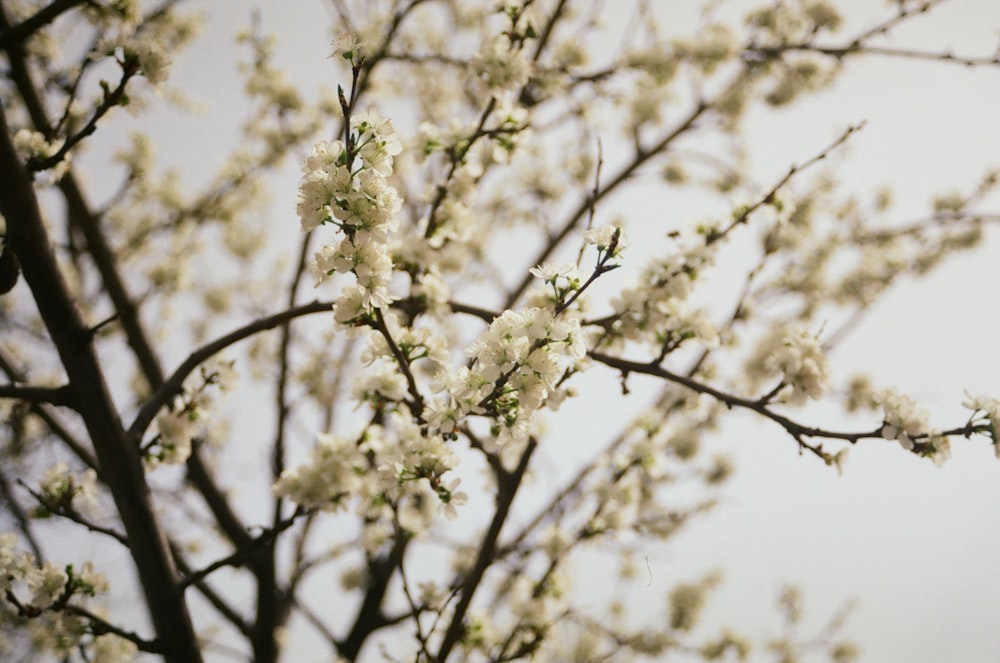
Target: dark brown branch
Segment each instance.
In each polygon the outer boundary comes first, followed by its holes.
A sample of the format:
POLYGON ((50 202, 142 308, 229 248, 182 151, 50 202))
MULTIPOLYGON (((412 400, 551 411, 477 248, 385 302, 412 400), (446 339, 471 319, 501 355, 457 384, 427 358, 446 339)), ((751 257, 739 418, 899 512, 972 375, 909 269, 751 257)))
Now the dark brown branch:
POLYGON ((36 559, 43 558, 40 544, 32 529, 32 521, 27 511, 20 503, 14 493, 2 466, 0 466, 0 499, 2 499, 3 508, 12 516, 17 523, 19 529, 36 559))
MULTIPOLYGON (((86 239, 88 250, 100 275, 105 289, 112 301, 130 346, 143 375, 152 389, 156 389, 163 383, 164 377, 157 356, 150 343, 140 320, 138 310, 127 291, 117 268, 117 261, 97 221, 97 215, 92 213, 73 174, 69 172, 57 183, 65 198, 70 226, 80 229, 86 239)), ((189 477, 207 501, 217 517, 221 513, 227 516, 228 520, 220 520, 220 526, 232 538, 244 530, 236 520, 235 515, 196 452, 188 461, 189 477)), ((12 78, 16 84, 36 128, 48 136, 50 132, 47 115, 23 58, 12 53, 10 59, 12 78)), ((235 624, 238 617, 208 588, 199 583, 199 588, 209 601, 235 624)), ((91 460, 88 464, 95 466, 102 480, 108 481, 104 467, 91 460)), ((166 2, 150 16, 156 16, 174 3, 166 2)), ((74 449, 81 458, 90 458, 78 444, 79 451, 74 449)), ((58 432, 54 424, 47 421, 53 431, 58 432)), ((141 467, 136 470, 141 478, 141 467)), ((140 566, 140 575, 145 572, 140 566)))
POLYGON ((233 509, 227 497, 213 479, 210 471, 201 455, 201 443, 194 443, 191 455, 187 461, 187 479, 198 489, 221 530, 235 547, 239 548, 250 544, 252 538, 247 532, 243 524, 233 509))
POLYGON ((387 52, 381 56, 381 61, 394 61, 412 64, 438 64, 464 70, 469 66, 469 60, 449 56, 435 53, 420 54, 401 52, 397 53, 387 52))
MULTIPOLYGON (((257 597, 257 622, 250 638, 256 659, 264 662, 276 659, 280 650, 274 636, 276 631, 289 613, 295 594, 278 592, 274 546, 273 542, 258 552, 254 562, 258 580, 257 597)), ((281 322, 280 342, 278 354, 279 372, 274 396, 276 413, 275 433, 271 456, 272 481, 277 479, 285 469, 285 436, 290 407, 287 396, 291 367, 292 330, 289 319, 281 322)), ((302 236, 298 259, 288 291, 287 303, 290 309, 294 308, 298 295, 298 290, 306 271, 312 234, 302 236)), ((276 496, 273 501, 272 523, 275 529, 282 520, 283 499, 276 496)), ((332 304, 327 304, 325 310, 332 310, 332 304)), ((345 132, 349 127, 349 123, 344 121, 345 132)))
POLYGON ((424 238, 430 238, 438 231, 437 215, 448 194, 448 185, 453 179, 458 169, 463 163, 466 157, 479 139, 487 135, 485 128, 486 123, 496 106, 496 97, 491 97, 480 115, 477 126, 471 135, 466 139, 462 145, 449 147, 447 151, 451 161, 443 182, 437 186, 435 197, 431 204, 430 209, 427 215, 428 220, 424 238))
POLYGON ((113 402, 87 326, 82 319, 57 263, 28 173, 12 142, 5 112, 0 109, 0 168, 6 175, 0 179, 0 211, 7 220, 7 241, 14 250, 22 267, 22 272, 68 376, 75 400, 95 449, 103 480, 107 482, 131 544, 130 549, 147 601, 154 628, 167 649, 164 656, 167 661, 194 663, 202 659, 189 613, 179 586, 176 566, 154 508, 136 442, 121 426, 119 414, 113 402))
POLYGON ((157 640, 152 641, 144 638, 133 632, 118 627, 99 616, 80 606, 69 604, 63 610, 67 613, 82 617, 88 621, 90 630, 95 636, 113 634, 134 644, 140 651, 159 654, 164 652, 164 646, 157 640))
POLYGON ((55 166, 65 159, 70 150, 87 137, 91 135, 96 131, 98 122, 113 108, 122 104, 125 97, 125 89, 129 80, 137 70, 137 64, 127 62, 121 78, 115 90, 107 89, 100 103, 94 110, 92 116, 80 130, 71 135, 67 136, 60 148, 53 155, 40 159, 33 159, 28 162, 27 166, 30 171, 35 172, 43 171, 55 166))
MULTIPOLYGON (((55 415, 45 406, 34 402, 31 406, 31 411, 45 423, 51 433, 57 437, 83 462, 89 467, 99 472, 97 461, 91 452, 86 448, 85 443, 77 439, 55 415)), ((15 361, 0 347, 0 367, 11 381, 18 382, 23 382, 26 378, 25 374, 15 366, 15 361)))
MULTIPOLYGON (((223 599, 208 583, 205 578, 192 583, 201 594, 216 610, 221 615, 243 635, 249 638, 253 629, 248 621, 223 599)), ((181 573, 185 575, 192 573, 191 569, 184 559, 180 551, 173 549, 181 573)))
POLYGON ((51 4, 41 9, 33 15, 23 21, 0 32, 0 50, 7 50, 11 48, 20 46, 22 42, 29 38, 36 32, 45 26, 51 23, 62 14, 78 5, 83 4, 89 0, 54 0, 51 4))
POLYGON ((410 367, 410 359, 405 356, 393 337, 385 321, 384 315, 380 309, 375 308, 375 320, 373 327, 383 336, 389 349, 407 382, 408 390, 412 400, 408 405, 411 413, 415 420, 421 424, 425 423, 423 416, 423 407, 424 401, 410 367))
POLYGON ((191 353, 188 357, 142 406, 129 429, 131 435, 138 437, 143 434, 155 417, 156 413, 174 397, 182 392, 184 380, 200 365, 215 354, 236 343, 258 333, 275 328, 295 318, 322 312, 329 312, 332 308, 332 302, 317 302, 301 305, 255 321, 241 327, 203 346, 191 353))
MULTIPOLYGON (((860 440, 873 438, 882 439, 882 426, 870 431, 854 432, 841 432, 803 425, 770 409, 764 399, 748 399, 727 393, 689 377, 671 372, 655 363, 641 363, 610 356, 596 351, 592 351, 587 354, 596 361, 620 371, 625 375, 633 372, 662 378, 698 393, 708 395, 730 408, 738 408, 750 410, 782 426, 799 444, 825 460, 829 460, 826 453, 819 448, 805 443, 803 438, 814 438, 842 440, 854 444, 860 440)), ((986 426, 969 424, 965 426, 940 432, 945 436, 960 435, 966 437, 986 431, 986 426)), ((918 441, 926 436, 915 436, 915 441, 918 441)))
MULTIPOLYGON (((127 339, 146 378, 154 389, 162 380, 162 372, 155 354, 147 339, 138 316, 138 312, 129 295, 117 270, 115 255, 109 246, 100 228, 96 217, 91 211, 73 174, 69 172, 60 179, 58 185, 65 198, 70 225, 81 230, 87 242, 88 249, 101 276, 103 284, 117 311, 127 339)), ((47 113, 22 53, 9 51, 11 78, 15 84, 36 129, 50 139, 52 130, 47 113)), ((0 25, 6 25, 6 20, 0 11, 0 25)))
POLYGON ((532 61, 537 63, 548 44, 555 27, 559 20, 565 16, 565 11, 568 0, 559 0, 558 4, 553 10, 543 29, 537 40, 534 53, 532 57, 532 61))
POLYGON ((56 388, 11 384, 1 384, 0 389, 0 398, 16 399, 35 404, 43 403, 60 406, 74 407, 72 400, 72 391, 68 385, 56 388))
POLYGON ((370 560, 368 566, 369 584, 360 608, 348 636, 337 644, 338 654, 353 662, 356 659, 364 643, 372 633, 389 623, 382 610, 382 606, 389 583, 398 567, 402 564, 408 543, 412 539, 402 531, 398 531, 392 549, 383 556, 370 560))
MULTIPOLYGON (((272 478, 276 480, 285 469, 285 426, 289 411, 289 407, 286 401, 290 369, 290 351, 292 338, 290 325, 286 321, 282 324, 278 355, 279 371, 275 394, 277 417, 275 428, 275 439, 272 455, 272 478)), ((307 234, 302 237, 295 271, 288 289, 287 307, 294 308, 300 285, 307 268, 312 234, 307 234)), ((276 523, 280 516, 280 499, 276 499, 274 516, 276 523)), ((326 309, 332 309, 332 302, 326 309)))
POLYGON ((117 265, 118 261, 101 228, 97 216, 93 214, 74 175, 70 171, 58 183, 66 201, 70 224, 80 229, 85 237, 88 250, 100 275, 105 289, 112 301, 127 339, 141 370, 151 389, 155 389, 163 382, 163 373, 156 353, 149 341, 139 316, 139 311, 126 287, 117 265))
POLYGON ((90 531, 113 539, 128 548, 129 544, 126 536, 121 533, 110 528, 98 525, 88 520, 74 508, 71 502, 71 495, 66 496, 65 501, 60 503, 52 503, 41 494, 33 489, 24 482, 19 480, 20 484, 37 500, 42 507, 53 515, 63 517, 86 528, 90 531))
POLYGON ((461 583, 459 599, 435 658, 436 663, 445 663, 451 651, 465 633, 465 617, 475 592, 478 588, 487 569, 495 559, 499 535, 506 520, 513 500, 522 481, 537 444, 533 438, 523 453, 515 470, 503 476, 497 477, 497 505, 492 521, 482 539, 475 563, 461 583))
POLYGON ((753 59, 775 59, 788 52, 802 52, 820 54, 840 60, 853 55, 869 55, 952 63, 968 67, 985 66, 1000 66, 1000 56, 961 56, 948 52, 931 52, 902 48, 871 46, 854 43, 844 46, 822 46, 809 43, 800 43, 796 44, 788 44, 775 47, 750 47, 744 52, 753 59))
POLYGON ((500 315, 494 311, 471 305, 453 301, 449 301, 448 306, 455 312, 470 315, 478 318, 489 324, 491 322, 500 315))
POLYGON ((924 233, 928 234, 932 231, 943 228, 951 230, 950 225, 963 223, 968 225, 983 224, 1000 224, 1000 213, 982 213, 959 211, 960 212, 936 213, 929 217, 903 225, 889 228, 877 229, 855 236, 855 241, 860 244, 887 243, 897 238, 908 237, 920 238, 924 233))
POLYGON ((237 567, 245 565, 250 562, 257 552, 262 548, 272 544, 280 534, 292 526, 300 515, 304 514, 305 510, 300 508, 289 518, 281 522, 278 527, 268 529, 258 536, 250 540, 249 544, 199 570, 188 573, 181 583, 182 590, 199 582, 215 571, 225 567, 237 567))
POLYGON ((296 598, 293 601, 293 606, 305 619, 307 623, 317 630, 322 638, 329 644, 332 649, 337 650, 337 638, 316 613, 309 607, 296 598))
POLYGON ((413 0, 405 7, 394 14, 381 41, 381 46, 372 53, 366 54, 363 68, 357 81, 355 98, 359 97, 367 90, 372 72, 386 57, 389 46, 405 20, 412 11, 428 0, 413 0))
POLYGON ((902 23, 918 15, 926 13, 946 0, 927 0, 921 4, 901 5, 895 14, 859 34, 848 43, 840 45, 822 45, 807 41, 769 46, 759 46, 752 44, 744 49, 744 60, 750 61, 776 59, 788 52, 807 52, 828 56, 840 60, 852 55, 870 55, 952 63, 970 67, 977 66, 1000 66, 1000 55, 980 56, 958 56, 949 51, 935 52, 906 48, 875 46, 868 43, 872 39, 885 35, 902 23))

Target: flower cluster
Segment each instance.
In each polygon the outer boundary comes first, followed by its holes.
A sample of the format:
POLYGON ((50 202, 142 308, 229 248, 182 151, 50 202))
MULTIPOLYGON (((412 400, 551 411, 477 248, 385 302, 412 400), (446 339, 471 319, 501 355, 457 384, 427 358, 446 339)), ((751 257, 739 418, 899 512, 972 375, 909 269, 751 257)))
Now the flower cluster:
MULTIPOLYGON (((453 479, 445 484, 442 477, 458 465, 458 457, 442 435, 425 432, 411 418, 400 415, 389 419, 393 438, 380 449, 378 471, 386 486, 388 497, 398 503, 407 493, 415 496, 431 492, 436 496, 445 515, 453 519, 457 514, 455 507, 465 503, 467 499, 465 493, 455 491, 461 479, 453 479)), ((415 524, 408 528, 412 530, 423 529, 427 524, 415 524)))
POLYGON ((195 35, 199 27, 199 19, 196 15, 166 14, 155 20, 143 20, 141 3, 134 0, 126 0, 121 2, 107 3, 88 3, 86 16, 99 32, 100 38, 94 49, 94 54, 114 55, 125 69, 134 67, 156 88, 168 79, 172 62, 171 53, 181 47, 195 35))
POLYGON ((841 16, 834 6, 824 0, 809 0, 804 2, 774 5, 756 10, 748 15, 746 21, 751 28, 758 43, 769 46, 778 46, 783 44, 803 42, 824 31, 835 32, 841 25, 841 16))
POLYGON ((17 550, 17 535, 7 532, 0 534, 0 603, 20 618, 30 620, 33 634, 36 646, 63 658, 82 648, 91 649, 92 656, 87 659, 106 661, 130 660, 135 651, 134 644, 111 634, 93 637, 87 620, 68 608, 81 607, 82 597, 91 597, 108 592, 108 583, 105 577, 95 571, 90 563, 86 562, 78 569, 72 565, 60 566, 48 561, 40 564, 30 552, 17 550), (96 657, 103 652, 104 658, 96 657))
POLYGON ((818 399, 823 395, 828 377, 826 357, 817 339, 806 329, 799 327, 786 330, 773 338, 781 341, 765 361, 765 368, 770 371, 782 373, 784 383, 792 392, 786 397, 792 404, 802 404, 808 399, 818 399))
POLYGON ((628 245, 628 241, 620 225, 606 224, 595 228, 591 228, 584 232, 584 244, 595 245, 600 253, 599 260, 606 254, 608 258, 615 259, 620 258, 624 250, 628 245))
POLYGON ((192 443, 201 431, 200 421, 204 416, 204 410, 194 402, 185 402, 183 398, 177 398, 170 407, 164 409, 157 416, 156 421, 157 435, 153 452, 147 456, 156 462, 171 465, 181 464, 187 461, 192 451, 192 443))
POLYGON ((172 61, 168 52, 160 43, 144 38, 133 38, 121 45, 128 58, 135 58, 143 75, 152 85, 157 86, 166 81, 172 61))
POLYGON ((307 462, 297 467, 285 470, 274 485, 272 490, 276 496, 287 497, 306 508, 317 508, 327 511, 338 511, 344 509, 349 498, 359 490, 369 466, 363 448, 355 442, 338 436, 320 433, 317 442, 310 452, 307 462))
MULTIPOLYGON (((706 242, 706 235, 699 233, 686 233, 675 236, 678 250, 663 257, 652 260, 640 276, 638 284, 625 289, 611 301, 616 314, 611 329, 613 338, 643 342, 653 344, 663 352, 669 352, 686 340, 694 338, 711 347, 718 344, 718 332, 702 310, 694 309, 687 301, 692 292, 701 268, 711 263, 713 255, 706 242)), ((606 237, 603 242, 611 242, 606 237)))
POLYGON ((527 575, 519 574, 494 590, 508 599, 503 606, 498 606, 488 610, 471 610, 468 614, 468 626, 461 642, 465 655, 462 660, 487 660, 506 647, 519 652, 546 651, 545 660, 585 660, 561 656, 559 652, 553 657, 548 656, 552 643, 561 639, 552 637, 552 631, 570 621, 565 619, 570 595, 566 589, 567 581, 565 574, 556 572, 541 580, 536 580, 527 575))
MULTIPOLYGON (((841 16, 832 4, 823 0, 810 0, 796 3, 781 3, 754 11, 747 16, 747 23, 752 32, 754 45, 777 48, 789 43, 807 43, 823 32, 835 32, 841 24, 841 16)), ((780 106, 790 103, 803 93, 820 89, 833 80, 835 73, 833 66, 806 53, 799 53, 782 58, 782 67, 774 69, 775 79, 770 90, 765 94, 764 99, 769 105, 780 106)))
POLYGON ((559 381, 570 363, 583 357, 586 351, 578 319, 570 316, 557 316, 549 309, 533 307, 521 312, 507 310, 493 321, 487 330, 470 345, 466 353, 475 360, 471 369, 458 371, 449 383, 450 411, 457 411, 457 418, 470 413, 486 412, 496 417, 498 445, 510 440, 524 441, 528 434, 528 425, 532 414, 554 396, 559 400, 559 381))
POLYGON ((20 129, 15 134, 13 138, 14 145, 20 155, 26 159, 33 159, 46 158, 58 152, 59 146, 50 144, 42 133, 25 129, 20 129))
POLYGON ((352 67, 358 65, 364 58, 363 52, 365 48, 365 43, 357 34, 348 32, 338 34, 332 41, 331 45, 333 48, 330 58, 340 58, 349 63, 352 67))
POLYGON ((937 465, 943 464, 950 456, 950 446, 948 438, 929 425, 927 412, 920 409, 912 398, 890 389, 879 395, 878 399, 884 411, 883 423, 881 434, 885 439, 898 441, 903 448, 909 451, 919 451, 920 455, 930 456, 937 465))
POLYGON ((685 38, 678 38, 673 41, 672 46, 673 52, 677 58, 689 63, 704 73, 709 74, 738 54, 739 44, 738 37, 729 26, 717 23, 713 23, 701 30, 697 37, 689 39, 685 38))
POLYGON ((392 261, 388 247, 389 233, 396 230, 402 201, 387 179, 393 173, 393 157, 403 150, 390 122, 373 109, 354 120, 348 144, 338 141, 318 143, 304 162, 297 209, 303 231, 310 231, 325 223, 335 224, 343 233, 342 239, 325 246, 316 256, 315 266, 320 282, 335 273, 353 272, 357 280, 357 284, 343 290, 336 307, 336 319, 342 323, 351 322, 373 307, 382 307, 390 302, 389 285, 392 274, 392 261), (355 159, 361 160, 356 170, 355 159))
POLYGON ((144 449, 144 458, 151 467, 160 464, 174 465, 186 462, 192 451, 192 442, 201 434, 213 401, 211 389, 216 388, 224 391, 230 387, 236 375, 233 361, 215 361, 202 366, 200 370, 200 382, 194 386, 186 386, 182 394, 173 399, 169 406, 163 409, 156 417, 157 436, 144 449))
MULTIPOLYGON (((381 372, 380 361, 389 362, 395 372, 399 372, 397 359, 389 343, 390 339, 410 371, 419 370, 429 375, 434 374, 449 363, 450 357, 447 341, 428 327, 409 327, 402 324, 396 312, 387 310, 383 318, 386 333, 372 331, 368 336, 368 344, 360 356, 361 363, 374 368, 374 372, 381 372), (425 363, 415 363, 420 360, 430 360, 425 363)), ((378 383, 379 379, 362 374, 359 382, 371 384, 378 383)), ((384 378, 395 382, 399 378, 384 378)))
POLYGON ((516 47, 508 36, 502 35, 483 43, 481 50, 472 59, 471 70, 475 80, 479 83, 490 93, 515 92, 527 83, 532 72, 531 62, 520 48, 516 47))
MULTIPOLYGON (((42 161, 58 153, 64 143, 61 139, 55 142, 48 141, 42 133, 25 129, 20 129, 15 134, 13 138, 14 145, 20 155, 26 160, 42 161)), ((68 152, 63 159, 48 173, 47 181, 53 182, 57 181, 68 171, 72 154, 68 152)))
POLYGON ((670 593, 670 625, 672 629, 683 632, 692 630, 699 620, 707 597, 707 593, 717 585, 720 579, 718 575, 712 574, 695 583, 683 583, 676 586, 670 593))
POLYGON ((496 163, 507 164, 518 146, 527 142, 531 136, 531 132, 529 128, 529 114, 527 109, 513 103, 507 98, 499 100, 492 115, 497 120, 497 125, 493 132, 494 147, 490 154, 492 161, 496 163))
MULTIPOLYGON (((272 488, 275 495, 288 498, 305 507, 334 512, 342 511, 355 499, 358 512, 371 522, 391 523, 393 509, 402 527, 414 532, 424 531, 429 525, 429 515, 421 507, 429 497, 436 498, 444 514, 451 519, 457 516, 456 506, 466 503, 466 494, 456 490, 460 479, 444 482, 444 475, 458 465, 458 457, 441 435, 427 433, 409 417, 397 412, 388 414, 384 425, 369 425, 359 441, 322 433, 305 463, 284 471, 272 488)), ((378 545, 379 540, 391 535, 391 531, 379 533, 383 527, 377 524, 365 534, 378 545)))
POLYGON ((557 264, 545 262, 529 270, 532 275, 540 279, 551 288, 552 297, 547 301, 555 307, 563 305, 581 288, 582 280, 578 267, 573 263, 563 263, 557 264))
POLYGON ((970 424, 978 423, 986 426, 986 432, 993 442, 996 455, 1000 459, 1000 437, 998 433, 1000 429, 1000 399, 978 396, 973 396, 967 393, 967 397, 962 406, 972 410, 973 414, 970 418, 970 424))
POLYGON ((47 517, 64 509, 70 508, 90 513, 96 509, 97 485, 97 476, 95 471, 89 468, 80 474, 71 472, 65 462, 59 462, 43 474, 40 483, 40 491, 38 495, 42 505, 33 512, 36 517, 47 517))

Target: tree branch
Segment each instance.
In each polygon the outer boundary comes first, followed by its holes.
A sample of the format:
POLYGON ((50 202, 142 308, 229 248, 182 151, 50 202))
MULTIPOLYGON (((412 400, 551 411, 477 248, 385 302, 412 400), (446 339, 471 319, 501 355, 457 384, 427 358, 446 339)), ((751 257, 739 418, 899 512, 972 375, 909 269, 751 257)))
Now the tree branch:
MULTIPOLYGON (((55 415, 44 405, 37 403, 30 404, 31 411, 43 421, 51 433, 57 437, 82 461, 89 467, 99 472, 97 460, 91 452, 86 448, 85 443, 77 439, 55 415)), ((12 358, 0 347, 0 367, 11 381, 18 382, 25 381, 26 377, 23 372, 16 367, 12 358)))
POLYGON ((92 532, 104 535, 113 539, 128 549, 129 545, 127 537, 119 532, 107 527, 101 526, 91 522, 76 510, 71 503, 71 496, 62 503, 52 503, 44 498, 42 494, 34 490, 24 482, 19 480, 20 484, 38 501, 40 505, 53 515, 60 516, 80 525, 92 532))
POLYGON ((307 512, 300 507, 292 516, 279 523, 278 527, 268 529, 258 536, 250 540, 249 544, 199 570, 188 573, 181 583, 181 588, 184 589, 199 582, 215 571, 228 566, 239 567, 250 561, 255 553, 274 542, 280 534, 292 526, 300 516, 307 512))
POLYGON ((382 557, 371 560, 368 567, 369 585, 352 627, 347 637, 337 643, 338 654, 353 662, 370 634, 389 623, 382 611, 382 603, 394 572, 402 563, 410 537, 400 530, 392 549, 382 557))
POLYGON ((78 5, 85 4, 89 0, 54 0, 51 4, 41 9, 33 15, 23 21, 0 32, 0 50, 8 50, 18 46, 43 27, 51 23, 62 14, 78 5))
POLYGON ((187 358, 141 407, 129 429, 129 433, 138 438, 144 433, 161 407, 167 404, 173 397, 182 392, 184 380, 201 364, 215 354, 238 342, 263 331, 269 330, 295 318, 322 312, 329 312, 332 308, 332 302, 317 302, 301 305, 255 321, 241 327, 201 347, 190 354, 187 358))
POLYGON ((88 329, 77 310, 55 258, 28 173, 12 142, 5 111, 0 108, 0 168, 6 175, 0 179, 0 210, 7 222, 7 240, 22 264, 22 272, 68 376, 75 400, 96 451, 102 478, 109 486, 130 542, 130 548, 146 597, 153 624, 166 649, 165 658, 169 661, 192 663, 202 660, 197 640, 178 582, 176 566, 153 506, 136 442, 121 426, 119 414, 112 400, 88 329))
POLYGON ((1000 66, 1000 56, 960 56, 947 51, 941 52, 932 52, 903 48, 871 46, 854 43, 843 46, 822 46, 809 43, 799 43, 770 47, 749 47, 745 52, 756 59, 775 59, 788 52, 799 52, 814 53, 831 57, 840 60, 853 55, 870 55, 951 63, 968 67, 985 66, 1000 66))
POLYGON ((445 663, 451 651, 465 633, 465 616, 475 593, 487 569, 495 558, 499 536, 508 515, 511 505, 523 478, 537 444, 535 440, 531 438, 515 469, 505 476, 497 477, 497 506, 492 520, 481 542, 475 563, 467 575, 461 582, 460 596, 451 620, 440 645, 435 659, 437 663, 445 663))
POLYGON ((0 398, 21 400, 35 405, 45 403, 53 405, 70 407, 75 409, 72 399, 72 389, 67 385, 58 388, 10 384, 1 384, 0 389, 0 398))
MULTIPOLYGON (((800 445, 826 461, 830 461, 828 454, 819 447, 806 443, 803 438, 818 438, 842 440, 854 444, 860 440, 869 438, 884 439, 882 435, 882 426, 870 431, 854 432, 841 432, 803 425, 770 409, 764 399, 749 399, 729 394, 685 376, 671 372, 655 363, 641 363, 610 356, 596 351, 592 351, 587 354, 596 361, 621 371, 625 375, 633 372, 662 378, 696 392, 710 396, 730 408, 740 408, 752 411, 782 426, 800 445)), ((971 424, 940 432, 945 436, 959 435, 968 437, 974 434, 986 432, 987 426, 971 424)), ((927 436, 917 436, 916 441, 927 436)))

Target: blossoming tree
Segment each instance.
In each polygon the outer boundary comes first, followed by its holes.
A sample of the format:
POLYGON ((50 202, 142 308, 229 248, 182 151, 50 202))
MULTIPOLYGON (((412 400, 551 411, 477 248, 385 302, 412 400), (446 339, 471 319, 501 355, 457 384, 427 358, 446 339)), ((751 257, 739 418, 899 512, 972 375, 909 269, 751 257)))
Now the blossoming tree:
MULTIPOLYGON (((992 173, 907 224, 887 223, 887 198, 847 195, 819 168, 861 129, 857 125, 806 152, 783 175, 762 183, 741 167, 741 120, 752 108, 788 106, 835 81, 845 62, 870 56, 994 67, 997 57, 895 49, 883 39, 941 2, 901 0, 884 4, 879 22, 846 34, 833 0, 765 2, 739 10, 708 2, 696 31, 668 37, 669 4, 534 0, 426 0, 334 1, 333 92, 313 99, 289 83, 273 62, 273 44, 256 20, 241 36, 248 113, 239 145, 215 176, 188 189, 154 161, 153 145, 142 133, 110 146, 98 171, 86 149, 112 137, 123 106, 139 118, 182 93, 168 86, 172 55, 193 37, 197 23, 171 0, 5 0, 0 3, 0 50, 4 51, 0 125, 0 212, 3 216, 0 302, 3 435, 0 439, 0 646, 13 658, 114 662, 148 655, 187 663, 207 658, 274 661, 287 649, 309 660, 437 661, 747 659, 752 646, 737 630, 693 631, 713 577, 671 587, 663 614, 647 620, 611 604, 604 613, 575 601, 581 555, 624 556, 623 583, 647 582, 635 569, 634 541, 666 539, 706 508, 730 467, 698 450, 722 418, 741 410, 776 425, 798 451, 839 468, 848 449, 867 440, 893 440, 906 452, 943 463, 955 438, 997 446, 1000 400, 968 395, 966 420, 934 425, 910 396, 858 380, 831 389, 826 354, 897 278, 926 272, 947 254, 973 247, 996 216, 983 207, 997 179, 992 173), (616 417, 617 431, 607 439, 575 442, 559 477, 547 477, 537 459, 581 432, 559 415, 604 381, 642 407, 616 417), (628 223, 631 211, 665 188, 688 190, 710 203, 705 217, 689 224, 664 213, 655 229, 628 223), (297 210, 266 208, 262 189, 287 160, 301 165, 297 210), (810 424, 808 406, 821 398, 864 412, 867 426, 844 428, 810 424), (720 253, 735 247, 746 264, 740 286, 730 293, 703 287, 720 253), (676 497, 701 485, 702 499, 676 497)), ((856 649, 833 636, 769 644, 782 661, 806 652, 849 662, 856 649)), ((799 598, 789 591, 781 602, 794 622, 799 598)))

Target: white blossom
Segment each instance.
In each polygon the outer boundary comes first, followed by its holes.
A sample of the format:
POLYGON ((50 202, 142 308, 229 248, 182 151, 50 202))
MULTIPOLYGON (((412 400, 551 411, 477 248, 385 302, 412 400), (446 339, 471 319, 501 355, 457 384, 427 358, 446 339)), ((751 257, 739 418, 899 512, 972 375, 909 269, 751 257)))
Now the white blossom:
POLYGON ((123 47, 126 53, 136 58, 143 76, 153 85, 157 86, 166 81, 168 77, 172 59, 166 49, 155 40, 146 38, 135 38, 126 42, 123 47))
POLYGON ((491 93, 514 92, 526 84, 532 72, 532 66, 523 50, 514 47, 507 35, 501 35, 483 43, 479 51, 472 59, 470 66, 474 78, 491 93))
POLYGON ((302 506, 319 508, 328 511, 341 510, 359 489, 369 464, 355 442, 335 435, 319 434, 316 445, 310 452, 308 462, 297 467, 285 470, 274 484, 273 491, 276 496, 290 498, 302 506))
MULTIPOLYGON (((23 128, 17 131, 13 137, 13 142, 17 151, 25 160, 32 159, 43 160, 57 154, 63 145, 63 140, 48 141, 42 133, 23 128)), ((48 181, 53 182, 57 181, 68 171, 72 157, 72 152, 68 152, 49 174, 48 181)))
POLYGON ((26 580, 28 588, 31 593, 30 603, 34 606, 40 608, 48 607, 62 595, 69 579, 65 569, 50 562, 46 562, 40 567, 32 569, 27 575, 26 580))
POLYGON ((828 377, 826 357, 817 339, 806 329, 800 327, 790 329, 781 334, 780 343, 765 362, 766 369, 782 372, 783 380, 792 390, 787 400, 794 404, 802 404, 808 399, 818 399, 823 395, 828 377))
POLYGON ((358 134, 358 153, 362 160, 373 170, 384 176, 390 176, 393 171, 393 158, 402 152, 403 147, 393 127, 391 120, 384 118, 375 108, 371 108, 366 112, 356 119, 355 127, 358 134))
POLYGON ((10 532, 0 532, 0 595, 10 588, 14 581, 22 575, 26 566, 25 554, 19 554, 16 550, 18 539, 16 535, 10 532))
POLYGON ((611 224, 607 224, 595 228, 589 229, 584 232, 584 239, 585 243, 595 245, 600 251, 605 251, 614 247, 614 256, 618 256, 628 245, 627 237, 620 226, 611 224))
POLYGON ((365 46, 364 42, 356 33, 344 32, 337 35, 331 42, 332 52, 330 58, 342 58, 353 65, 358 63, 365 46))
POLYGON ((138 651, 137 645, 130 641, 112 634, 106 634, 94 639, 91 648, 91 663, 123 663, 133 660, 138 651))
POLYGON ((160 451, 158 460, 168 465, 185 463, 191 453, 193 440, 198 434, 200 430, 198 413, 187 408, 183 404, 162 410, 155 420, 158 431, 158 444, 160 451))
POLYGON ((530 269, 530 273, 546 282, 555 283, 561 279, 570 283, 575 282, 579 282, 580 276, 577 266, 573 263, 560 263, 558 264, 546 262, 530 269))
POLYGON ((890 389, 877 396, 884 411, 883 424, 881 431, 883 438, 898 441, 903 448, 910 451, 914 450, 917 442, 925 446, 930 451, 923 455, 928 455, 939 465, 950 458, 950 443, 938 430, 930 426, 927 412, 919 408, 913 399, 890 389))
POLYGON ((368 369, 361 375, 352 388, 352 396, 359 401, 373 401, 377 402, 381 400, 398 401, 404 399, 407 393, 407 380, 394 366, 383 363, 368 369))
POLYGON ((96 510, 97 480, 96 472, 91 467, 79 473, 71 471, 65 462, 60 462, 44 472, 39 483, 40 490, 47 503, 59 505, 72 505, 75 509, 88 513, 92 513, 96 510))
POLYGON ((340 141, 317 143, 303 164, 303 176, 300 183, 297 209, 302 231, 310 231, 325 223, 337 225, 344 234, 318 252, 313 263, 318 285, 334 272, 355 274, 358 289, 344 289, 338 302, 336 318, 341 324, 353 321, 364 311, 385 306, 393 300, 389 292, 393 266, 388 244, 391 233, 396 230, 402 202, 395 190, 385 178, 392 173, 394 156, 403 148, 390 122, 373 109, 354 118, 351 142, 361 162, 361 168, 355 173, 355 163, 348 163, 349 149, 340 141))
POLYGON ((461 478, 457 478, 452 481, 442 490, 438 492, 440 501, 440 510, 445 515, 448 520, 454 520, 458 517, 458 512, 456 507, 464 505, 468 502, 468 495, 464 492, 455 490, 461 482, 461 478))
POLYGON ((961 404, 974 412, 970 423, 974 422, 980 414, 988 428, 987 432, 993 443, 996 456, 1000 458, 1000 422, 1000 399, 983 396, 974 396, 966 392, 966 400, 961 404))

